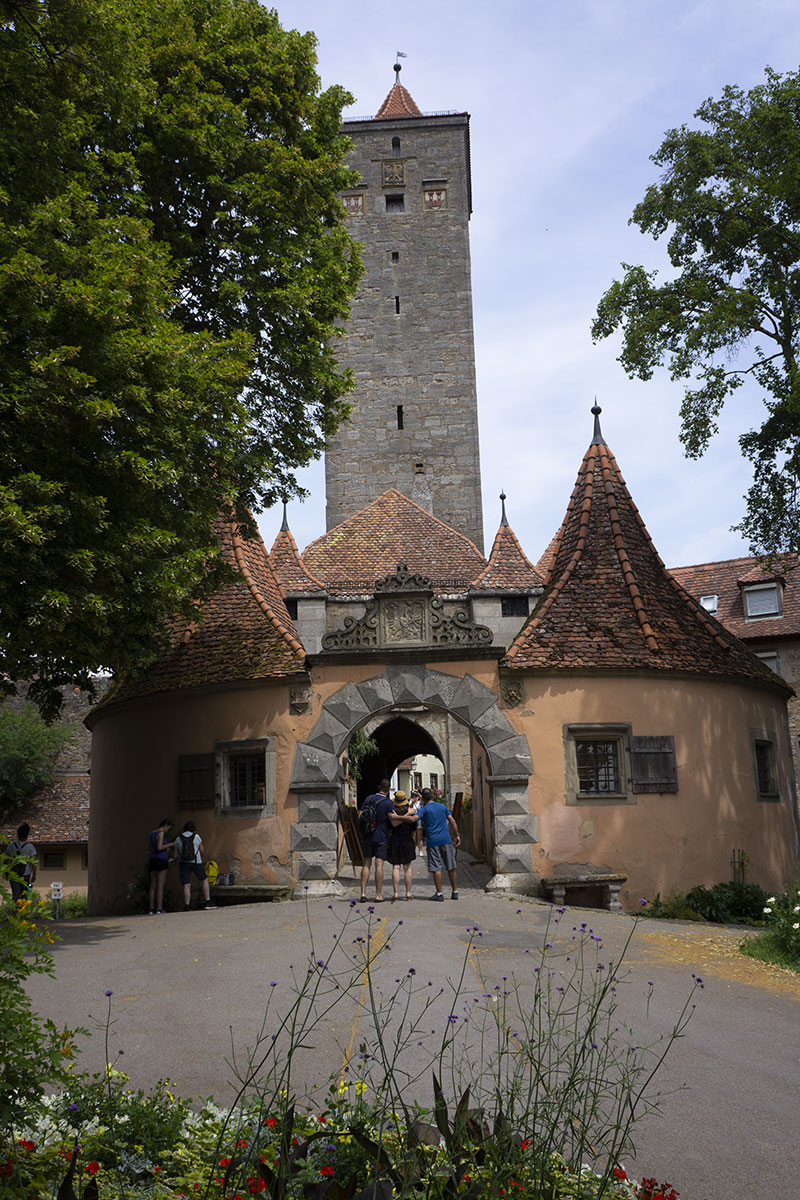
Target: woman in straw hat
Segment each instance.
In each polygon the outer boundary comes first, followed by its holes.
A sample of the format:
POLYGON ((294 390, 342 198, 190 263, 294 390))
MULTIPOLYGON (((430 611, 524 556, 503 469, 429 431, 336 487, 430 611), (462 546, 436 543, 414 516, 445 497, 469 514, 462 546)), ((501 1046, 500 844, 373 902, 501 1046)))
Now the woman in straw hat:
POLYGON ((407 902, 411 899, 412 877, 412 866, 416 856, 415 833, 418 824, 416 807, 411 806, 404 790, 398 790, 393 794, 394 810, 389 812, 390 832, 387 855, 387 860, 392 866, 393 902, 399 899, 400 868, 403 867, 405 888, 407 902))

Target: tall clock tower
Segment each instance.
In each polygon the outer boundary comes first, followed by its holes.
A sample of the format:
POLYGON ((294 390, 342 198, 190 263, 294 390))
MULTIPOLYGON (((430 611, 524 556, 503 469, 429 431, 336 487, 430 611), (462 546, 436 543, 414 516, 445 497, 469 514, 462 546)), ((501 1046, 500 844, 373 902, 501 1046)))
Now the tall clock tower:
POLYGON ((469 115, 463 112, 423 114, 399 80, 399 63, 395 83, 374 119, 347 120, 344 129, 353 144, 350 160, 361 181, 342 196, 352 236, 362 244, 365 270, 338 356, 352 370, 356 383, 351 417, 329 442, 326 453, 327 529, 331 529, 392 486, 483 547, 483 536, 468 223, 471 211, 469 115))

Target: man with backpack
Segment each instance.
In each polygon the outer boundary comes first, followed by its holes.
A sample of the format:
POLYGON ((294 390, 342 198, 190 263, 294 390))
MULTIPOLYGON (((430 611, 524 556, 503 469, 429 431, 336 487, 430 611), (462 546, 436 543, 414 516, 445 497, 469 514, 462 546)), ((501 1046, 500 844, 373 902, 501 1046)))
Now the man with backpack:
POLYGON ((393 810, 394 806, 389 794, 390 790, 390 781, 382 778, 377 792, 367 796, 360 807, 358 826, 364 853, 361 875, 361 903, 367 902, 366 889, 370 876, 373 858, 375 859, 375 872, 376 902, 383 902, 382 892, 384 869, 384 863, 387 857, 389 836, 389 812, 393 810))
POLYGON ((10 842, 6 848, 5 854, 8 859, 23 859, 23 863, 18 861, 11 866, 9 872, 9 881, 11 885, 13 902, 16 902, 29 893, 36 878, 38 860, 36 848, 29 839, 30 827, 28 823, 23 823, 18 827, 16 839, 10 842))
POLYGON ((174 845, 178 853, 180 877, 181 884, 183 885, 184 911, 189 911, 191 907, 191 880, 193 875, 200 881, 206 910, 217 908, 210 898, 210 890, 205 868, 202 861, 203 843, 193 821, 187 820, 182 833, 177 836, 174 845))

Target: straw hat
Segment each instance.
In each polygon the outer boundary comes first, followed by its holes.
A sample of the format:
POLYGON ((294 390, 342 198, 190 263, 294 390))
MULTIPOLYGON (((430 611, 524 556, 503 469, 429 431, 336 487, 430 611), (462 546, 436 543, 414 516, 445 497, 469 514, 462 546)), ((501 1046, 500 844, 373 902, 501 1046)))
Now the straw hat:
POLYGON ((408 808, 409 803, 407 795, 404 790, 397 790, 394 794, 394 801, 395 809, 399 810, 403 810, 408 808))

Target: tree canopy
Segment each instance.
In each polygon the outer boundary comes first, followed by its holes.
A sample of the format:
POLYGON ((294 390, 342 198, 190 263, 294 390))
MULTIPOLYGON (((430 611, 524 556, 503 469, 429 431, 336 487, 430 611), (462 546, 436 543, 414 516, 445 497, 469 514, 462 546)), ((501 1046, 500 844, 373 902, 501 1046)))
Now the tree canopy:
POLYGON ((622 263, 626 275, 611 285, 600 301, 592 329, 595 341, 622 329, 621 363, 629 376, 648 380, 658 366, 666 366, 673 380, 687 380, 682 406, 682 439, 688 456, 701 456, 715 432, 725 400, 750 377, 762 392, 765 408, 763 424, 740 435, 741 448, 754 467, 754 482, 747 495, 747 511, 740 525, 755 552, 773 554, 800 549, 800 373, 800 72, 781 76, 767 68, 765 82, 748 91, 726 86, 720 99, 707 99, 695 113, 704 127, 669 130, 652 160, 664 173, 635 208, 630 222, 657 239, 665 235, 673 274, 657 283, 657 272, 622 263))
POLYGON ((92 672, 103 666, 118 672, 146 660, 157 648, 166 618, 219 584, 222 570, 212 524, 222 509, 242 519, 297 489, 294 471, 318 454, 345 413, 349 378, 336 364, 332 344, 360 277, 360 254, 344 230, 339 193, 353 178, 345 162, 340 109, 351 98, 339 87, 320 92, 313 35, 283 30, 276 15, 253 0, 0 0, 0 386, 0 679, 36 681, 28 694, 52 713, 64 682, 90 687, 92 672))

